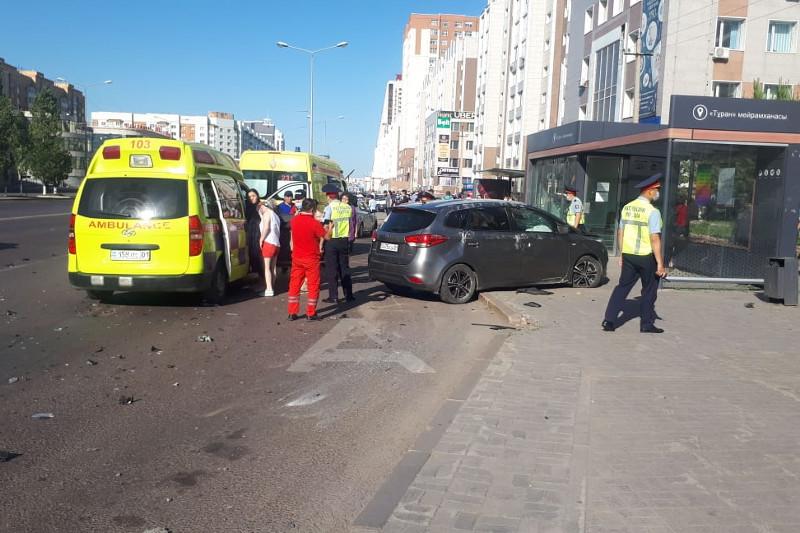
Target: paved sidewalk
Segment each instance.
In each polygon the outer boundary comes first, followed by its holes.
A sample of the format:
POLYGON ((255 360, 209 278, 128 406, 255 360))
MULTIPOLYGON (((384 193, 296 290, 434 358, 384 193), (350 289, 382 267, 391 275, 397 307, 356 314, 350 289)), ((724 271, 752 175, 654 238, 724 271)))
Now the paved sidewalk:
POLYGON ((657 305, 665 335, 641 335, 636 317, 614 333, 601 332, 599 323, 614 282, 594 291, 555 287, 552 295, 538 296, 508 292, 492 294, 536 326, 513 334, 488 367, 383 528, 384 533, 475 532, 786 533, 800 531, 800 351, 798 347, 799 309, 761 302, 753 292, 662 290, 657 305), (522 305, 532 301, 541 304, 541 309, 522 305))

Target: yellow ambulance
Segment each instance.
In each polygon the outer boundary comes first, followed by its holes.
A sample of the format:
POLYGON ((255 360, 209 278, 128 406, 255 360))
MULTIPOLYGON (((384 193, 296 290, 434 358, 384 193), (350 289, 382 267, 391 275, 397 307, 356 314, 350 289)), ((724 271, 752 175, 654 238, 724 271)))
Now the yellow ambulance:
POLYGON ((203 292, 208 302, 219 303, 224 300, 229 284, 248 276, 249 264, 245 226, 246 184, 232 157, 204 145, 167 139, 149 138, 125 138, 106 141, 96 152, 76 196, 70 220, 68 244, 68 276, 72 286, 85 290, 91 299, 107 299, 114 291, 137 292, 203 292))

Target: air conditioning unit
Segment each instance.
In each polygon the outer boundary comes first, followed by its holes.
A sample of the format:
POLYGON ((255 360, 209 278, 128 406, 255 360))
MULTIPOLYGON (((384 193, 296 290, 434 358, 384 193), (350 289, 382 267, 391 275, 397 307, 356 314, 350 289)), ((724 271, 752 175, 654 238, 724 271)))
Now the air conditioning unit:
POLYGON ((715 47, 712 55, 714 59, 729 59, 730 55, 730 49, 723 47, 715 47))
POLYGON ((589 80, 588 79, 580 82, 579 87, 581 88, 588 89, 589 84, 589 80))

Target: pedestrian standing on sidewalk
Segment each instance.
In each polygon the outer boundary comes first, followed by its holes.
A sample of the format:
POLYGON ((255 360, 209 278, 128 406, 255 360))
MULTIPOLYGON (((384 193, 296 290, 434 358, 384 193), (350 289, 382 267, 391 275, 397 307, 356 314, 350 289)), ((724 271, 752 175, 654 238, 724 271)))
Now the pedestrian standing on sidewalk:
POLYGON ((343 291, 347 301, 354 301, 349 263, 349 240, 352 211, 350 206, 339 200, 340 191, 335 184, 327 184, 321 189, 329 198, 329 203, 324 212, 323 217, 325 224, 331 232, 331 238, 326 242, 324 247, 325 275, 329 295, 325 302, 334 304, 338 304, 338 278, 341 278, 343 291))
POLYGON ((645 333, 663 333, 664 330, 655 326, 656 313, 654 308, 660 279, 666 277, 661 243, 662 223, 660 211, 651 204, 659 199, 662 175, 659 173, 637 184, 642 194, 637 198, 623 207, 618 233, 618 241, 622 246, 620 280, 611 295, 602 324, 603 330, 611 332, 615 331, 618 315, 622 311, 626 298, 639 278, 642 286, 640 305, 640 332, 645 333))
POLYGON ((267 208, 261 202, 260 196, 257 190, 251 188, 247 194, 248 201, 246 207, 246 230, 249 258, 250 272, 254 273, 258 275, 259 281, 264 278, 264 262, 261 249, 261 227, 262 223, 261 212, 267 208))
POLYGON ((352 250, 354 242, 357 237, 358 220, 356 208, 357 201, 352 193, 346 192, 342 194, 342 202, 350 206, 352 211, 350 222, 350 226, 348 238, 349 246, 348 254, 352 253, 352 250))
POLYGON ((292 321, 297 320, 300 307, 300 292, 302 284, 307 280, 308 292, 307 308, 306 316, 308 320, 318 320, 316 313, 320 290, 320 245, 323 240, 329 240, 331 236, 331 229, 326 230, 314 217, 317 204, 315 200, 306 197, 301 206, 301 211, 291 220, 291 232, 292 264, 290 278, 288 298, 288 320, 292 321))
POLYGON ((566 216, 566 222, 571 226, 577 230, 583 222, 583 205, 580 199, 576 195, 576 189, 571 186, 566 186, 564 190, 566 198, 569 203, 566 216))
POLYGON ((263 206, 261 213, 261 253, 263 257, 265 285, 263 297, 271 297, 275 295, 274 288, 274 284, 277 273, 277 260, 280 249, 280 235, 281 219, 271 206, 263 206))

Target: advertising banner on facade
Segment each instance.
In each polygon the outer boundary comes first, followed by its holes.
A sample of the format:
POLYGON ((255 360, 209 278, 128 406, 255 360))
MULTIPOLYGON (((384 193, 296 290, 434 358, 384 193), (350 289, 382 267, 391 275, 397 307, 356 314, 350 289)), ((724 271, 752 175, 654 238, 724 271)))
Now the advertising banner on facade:
POLYGON ((642 0, 642 23, 639 40, 641 57, 639 62, 640 66, 639 79, 639 120, 655 116, 657 112, 657 98, 662 58, 662 35, 664 0, 642 0))

